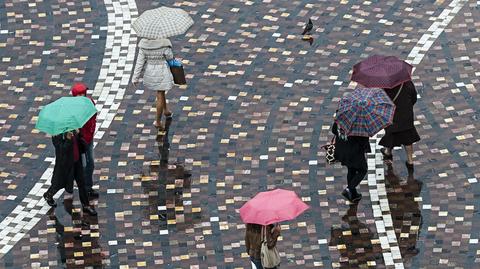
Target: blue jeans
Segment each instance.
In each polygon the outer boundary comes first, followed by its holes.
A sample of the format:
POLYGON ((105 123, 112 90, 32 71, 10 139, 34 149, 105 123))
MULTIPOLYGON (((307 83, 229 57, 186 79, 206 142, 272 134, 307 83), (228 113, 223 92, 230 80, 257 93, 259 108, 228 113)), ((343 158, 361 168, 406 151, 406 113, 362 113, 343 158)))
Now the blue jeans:
POLYGON ((257 260, 252 257, 250 257, 251 262, 254 263, 257 268, 258 269, 264 269, 261 263, 261 260, 257 260))
POLYGON ((250 257, 251 262, 254 263, 257 268, 258 269, 277 269, 277 267, 271 268, 264 268, 262 265, 261 260, 257 260, 252 257, 250 257))
POLYGON ((92 190, 93 182, 94 161, 93 148, 93 140, 91 143, 87 145, 85 155, 86 159, 86 163, 84 168, 85 186, 86 191, 88 192, 92 190))

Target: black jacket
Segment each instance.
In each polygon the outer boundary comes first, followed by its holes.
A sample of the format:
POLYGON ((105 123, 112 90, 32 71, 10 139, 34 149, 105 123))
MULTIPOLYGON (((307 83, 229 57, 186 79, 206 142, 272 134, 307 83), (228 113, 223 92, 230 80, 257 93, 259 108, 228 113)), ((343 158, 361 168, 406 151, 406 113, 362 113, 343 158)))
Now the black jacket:
POLYGON ((367 169, 367 164, 365 156, 365 153, 371 152, 371 150, 368 137, 352 136, 348 136, 346 141, 339 137, 338 128, 335 122, 332 127, 332 132, 335 136, 335 159, 340 162, 344 165, 348 167, 360 169, 367 169))
MULTIPOLYGON (((414 128, 414 116, 413 107, 417 100, 417 92, 414 85, 412 81, 404 82, 403 88, 394 103, 395 103, 396 107, 393 122, 393 124, 386 128, 386 132, 393 133, 400 132, 414 128)), ((387 94, 392 101, 394 99, 400 88, 400 86, 390 89, 384 89, 387 94)))
MULTIPOLYGON (((66 134, 61 134, 52 137, 52 141, 54 145, 55 149, 55 164, 53 173, 51 181, 52 186, 56 187, 56 189, 60 189, 65 188, 66 192, 73 193, 74 169, 74 165, 73 140, 66 139, 66 134)), ((74 134, 78 142, 79 138, 78 134, 74 134)))

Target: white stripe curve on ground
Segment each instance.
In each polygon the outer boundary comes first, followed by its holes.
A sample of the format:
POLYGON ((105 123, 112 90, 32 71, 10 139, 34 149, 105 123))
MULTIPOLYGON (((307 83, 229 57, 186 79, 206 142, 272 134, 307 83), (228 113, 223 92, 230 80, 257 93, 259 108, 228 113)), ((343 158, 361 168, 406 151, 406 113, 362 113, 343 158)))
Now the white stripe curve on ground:
MULTIPOLYGON (((404 268, 402 257, 396 236, 388 201, 385 182, 383 158, 378 143, 381 137, 376 135, 370 139, 372 147, 372 154, 369 154, 368 163, 368 183, 371 200, 377 231, 382 249, 383 257, 387 268, 404 268)), ((446 28, 456 15, 469 0, 453 0, 442 12, 438 17, 431 18, 434 22, 422 36, 407 57, 407 62, 411 63, 414 67, 420 63, 438 37, 446 28)))
MULTIPOLYGON (((138 16, 138 12, 135 0, 105 0, 104 2, 108 15, 108 25, 102 28, 107 30, 107 36, 104 56, 97 83, 93 92, 93 97, 97 102, 97 108, 99 112, 97 119, 97 131, 95 135, 95 140, 100 140, 112 122, 128 86, 135 55, 136 45, 136 37, 132 34, 131 27, 132 20, 138 16)), ((6 218, 0 222, 0 258, 10 251, 40 220, 50 208, 43 199, 43 193, 48 189, 53 169, 54 158, 46 158, 50 165, 27 195, 6 218)), ((57 193, 56 198, 62 195, 63 189, 57 193)))

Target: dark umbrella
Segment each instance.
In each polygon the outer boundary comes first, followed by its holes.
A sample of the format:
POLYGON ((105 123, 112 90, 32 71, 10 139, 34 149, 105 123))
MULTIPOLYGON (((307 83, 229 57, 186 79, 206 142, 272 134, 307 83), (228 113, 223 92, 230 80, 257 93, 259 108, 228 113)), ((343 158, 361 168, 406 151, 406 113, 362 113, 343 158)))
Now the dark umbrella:
POLYGON ((354 65, 351 79, 368 88, 393 88, 409 80, 410 82, 413 66, 394 56, 374 55, 354 65))

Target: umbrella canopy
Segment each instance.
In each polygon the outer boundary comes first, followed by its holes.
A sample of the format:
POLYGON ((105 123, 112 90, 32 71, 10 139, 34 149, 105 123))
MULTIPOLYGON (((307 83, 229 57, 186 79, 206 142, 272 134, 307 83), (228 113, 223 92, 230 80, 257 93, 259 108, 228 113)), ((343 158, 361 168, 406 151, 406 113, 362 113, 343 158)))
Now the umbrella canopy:
POLYGON ((241 218, 244 223, 253 223, 262 225, 266 225, 283 221, 294 219, 309 208, 296 194, 295 192, 281 189, 275 189, 275 190, 259 193, 253 198, 242 206, 240 213, 241 218))
POLYGON ((395 105, 383 89, 355 89, 351 95, 343 97, 340 101, 336 117, 337 124, 344 134, 348 136, 361 136, 368 137, 372 136, 392 123, 395 110, 395 105))
POLYGON ((183 34, 192 26, 194 22, 187 12, 178 8, 161 7, 154 9, 148 10, 141 14, 132 25, 133 28, 138 36, 143 38, 154 39, 166 38, 178 35, 183 34))
POLYGON ((45 106, 40 112, 35 128, 48 134, 52 135, 56 135, 82 127, 97 111, 90 98, 80 97, 63 97, 45 106))
POLYGON ((366 87, 373 88, 393 88, 411 79, 412 70, 413 66, 394 56, 388 56, 374 55, 354 65, 351 80, 357 82, 366 87))

